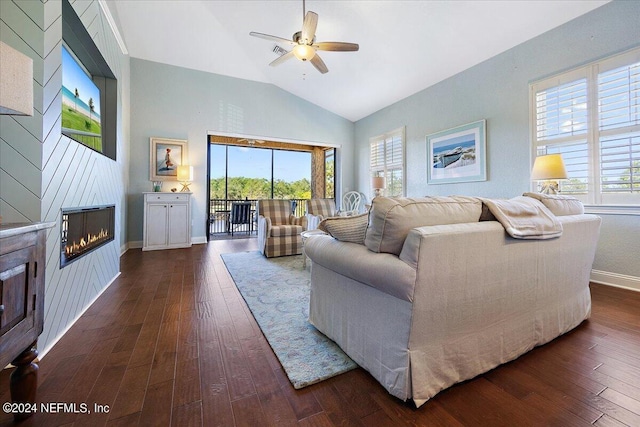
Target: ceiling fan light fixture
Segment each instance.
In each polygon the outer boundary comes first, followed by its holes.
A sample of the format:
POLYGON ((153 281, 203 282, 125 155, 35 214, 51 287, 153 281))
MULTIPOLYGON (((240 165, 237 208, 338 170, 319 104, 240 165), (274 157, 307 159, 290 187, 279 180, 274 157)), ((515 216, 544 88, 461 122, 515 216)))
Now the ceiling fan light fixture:
POLYGON ((293 52, 296 57, 302 61, 306 61, 311 59, 316 55, 316 50, 312 46, 304 44, 298 44, 293 48, 293 52))

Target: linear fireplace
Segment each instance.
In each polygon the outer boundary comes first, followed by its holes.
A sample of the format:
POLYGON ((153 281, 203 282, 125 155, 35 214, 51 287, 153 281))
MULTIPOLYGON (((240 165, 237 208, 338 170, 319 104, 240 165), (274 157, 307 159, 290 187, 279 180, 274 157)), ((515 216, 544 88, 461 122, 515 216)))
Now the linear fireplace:
POLYGON ((107 206, 94 206, 90 207, 62 209, 61 234, 61 245, 60 268, 62 268, 114 239, 115 217, 115 205, 109 205, 107 206))

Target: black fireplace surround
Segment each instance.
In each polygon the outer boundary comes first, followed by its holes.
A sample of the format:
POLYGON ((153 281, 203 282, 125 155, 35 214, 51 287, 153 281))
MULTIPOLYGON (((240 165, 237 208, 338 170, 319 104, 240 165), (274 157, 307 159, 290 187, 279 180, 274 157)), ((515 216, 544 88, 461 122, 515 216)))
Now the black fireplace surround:
POLYGON ((62 208, 61 233, 61 246, 60 269, 104 245, 114 240, 115 216, 115 205, 107 205, 105 206, 96 206, 77 208, 62 208))

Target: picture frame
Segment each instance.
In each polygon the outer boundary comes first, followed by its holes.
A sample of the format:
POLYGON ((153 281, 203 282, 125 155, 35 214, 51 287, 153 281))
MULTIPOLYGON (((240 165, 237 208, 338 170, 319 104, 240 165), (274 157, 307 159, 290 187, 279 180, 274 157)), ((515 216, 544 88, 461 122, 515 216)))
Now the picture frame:
POLYGON ((157 137, 150 137, 150 181, 177 181, 177 169, 179 165, 187 164, 187 140, 161 138, 157 137))
POLYGON ((486 181, 486 120, 481 120, 431 134, 426 137, 427 149, 427 184, 443 184, 463 182, 486 181))

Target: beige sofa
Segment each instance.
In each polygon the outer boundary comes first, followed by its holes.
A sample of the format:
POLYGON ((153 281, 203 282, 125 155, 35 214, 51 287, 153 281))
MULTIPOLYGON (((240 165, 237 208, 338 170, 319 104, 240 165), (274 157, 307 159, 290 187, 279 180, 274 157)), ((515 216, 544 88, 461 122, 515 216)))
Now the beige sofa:
POLYGON ((310 322, 340 346, 354 361, 367 370, 393 395, 403 400, 412 399, 418 407, 445 388, 485 372, 555 338, 577 326, 590 315, 591 302, 588 284, 600 227, 600 217, 585 214, 581 204, 574 199, 558 196, 542 196, 535 194, 497 202, 469 197, 439 197, 415 199, 392 199, 381 197, 374 199, 368 220, 364 241, 353 242, 354 232, 341 242, 341 222, 324 223, 321 228, 333 231, 333 236, 312 236, 305 244, 306 255, 312 260, 310 310, 310 322))

